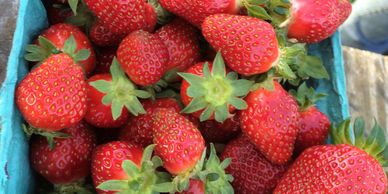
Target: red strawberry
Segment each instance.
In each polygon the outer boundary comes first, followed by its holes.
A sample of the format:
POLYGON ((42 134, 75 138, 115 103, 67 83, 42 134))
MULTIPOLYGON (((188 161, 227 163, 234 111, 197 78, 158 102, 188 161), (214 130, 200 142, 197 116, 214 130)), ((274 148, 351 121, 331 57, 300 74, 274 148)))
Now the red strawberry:
POLYGON ((164 8, 173 13, 183 18, 199 28, 201 28, 201 26, 206 17, 216 14, 223 13, 237 14, 239 11, 239 0, 160 0, 159 2, 164 8))
POLYGON ((161 158, 164 163, 163 165, 171 174, 175 176, 173 181, 175 188, 179 193, 187 189, 191 178, 198 177, 205 183, 207 193, 216 193, 231 192, 233 189, 229 183, 232 179, 229 175, 225 174, 224 170, 228 165, 228 161, 224 161, 221 163, 216 154, 214 146, 212 145, 209 158, 206 162, 204 161, 205 153, 205 142, 198 129, 188 120, 183 116, 171 109, 161 108, 155 111, 153 115, 153 142, 156 144, 155 149, 156 154, 161 157, 161 158), (210 178, 208 172, 217 174, 218 179, 214 181, 210 178))
POLYGON ((102 103, 102 99, 104 98, 105 94, 99 91, 90 84, 91 83, 100 80, 104 80, 108 82, 112 82, 112 76, 109 74, 96 74, 87 80, 87 92, 88 96, 87 100, 88 104, 88 109, 85 116, 85 120, 90 124, 96 127, 103 128, 116 128, 120 127, 124 125, 128 122, 129 116, 130 116, 128 110, 124 107, 122 107, 121 113, 118 118, 114 119, 112 113, 111 108, 112 104, 106 105, 102 103))
POLYGON ((260 88, 250 93, 245 99, 248 105, 246 110, 241 111, 241 128, 244 134, 248 136, 257 149, 261 151, 266 158, 273 163, 281 165, 287 163, 290 159, 293 153, 295 140, 297 136, 300 116, 298 110, 298 105, 294 98, 285 91, 280 84, 274 81, 274 87, 272 91, 264 88, 260 88))
POLYGON ((279 50, 277 41, 275 31, 271 25, 265 21, 247 16, 240 16, 224 14, 217 14, 206 18, 202 26, 202 32, 208 42, 217 50, 221 50, 222 53, 227 65, 233 70, 240 74, 247 76, 267 72, 272 66, 276 64, 279 57, 279 50))
POLYGON ((388 165, 385 134, 383 129, 376 124, 367 139, 364 136, 364 131, 363 120, 357 119, 353 128, 354 132, 350 132, 350 120, 346 120, 339 125, 338 129, 333 129, 331 132, 334 145, 323 145, 311 147, 305 150, 290 167, 284 175, 275 189, 274 193, 278 194, 297 193, 386 193, 388 186, 387 179, 383 167, 388 165))
POLYGON ((321 145, 325 144, 328 134, 329 134, 330 122, 327 116, 323 113, 318 110, 315 106, 317 100, 327 95, 320 93, 315 93, 314 89, 307 87, 306 83, 302 83, 297 90, 298 91, 292 90, 290 92, 296 99, 299 105, 300 118, 299 127, 299 132, 295 144, 295 154, 297 155, 307 148, 317 145, 321 145))
POLYGON ((143 0, 114 1, 108 0, 84 0, 85 3, 96 16, 102 24, 108 28, 112 33, 116 34, 120 34, 124 36, 132 32, 137 30, 141 30, 152 31, 156 24, 156 14, 154 10, 150 4, 143 0))
POLYGON ((98 19, 92 26, 90 29, 89 33, 90 39, 95 45, 100 46, 117 46, 124 37, 125 35, 121 34, 117 34, 113 32, 108 28, 101 22, 98 19))
MULTIPOLYGON (((95 67, 95 63, 96 57, 93 48, 85 34, 78 28, 72 25, 68 24, 61 23, 52 26, 43 32, 42 32, 41 36, 45 38, 51 42, 55 47, 57 49, 70 55, 83 67, 87 75, 90 75, 95 67), (75 42, 75 51, 79 51, 85 49, 90 53, 89 57, 83 60, 77 60, 77 56, 72 56, 71 50, 69 53, 64 46, 66 41, 73 35, 75 42)), ((46 46, 38 43, 42 48, 46 46)), ((54 49, 46 51, 50 52, 54 49)))
POLYGON ((232 183, 236 193, 243 194, 249 194, 256 193, 254 194, 265 193, 272 193, 272 191, 276 186, 278 182, 288 167, 285 165, 277 165, 273 164, 264 157, 260 152, 256 150, 254 145, 250 143, 250 140, 245 136, 241 136, 227 144, 222 154, 222 158, 231 158, 231 163, 227 169, 225 170, 229 173, 234 177, 234 181, 232 183))
POLYGON ((116 54, 117 48, 113 47, 106 47, 104 48, 100 48, 96 54, 97 54, 96 68, 95 69, 94 73, 97 74, 101 74, 108 73, 110 72, 110 68, 112 61, 116 54))
POLYGON ((121 42, 119 47, 117 51, 117 57, 123 69, 133 82, 139 85, 144 86, 151 85, 156 83, 160 80, 164 73, 166 69, 169 58, 168 51, 166 47, 162 41, 157 35, 151 34, 145 31, 136 31, 130 34, 121 42))
POLYGON ((183 71, 198 62, 199 62, 200 56, 199 42, 198 41, 199 37, 196 32, 195 28, 181 19, 176 19, 157 30, 155 34, 163 41, 167 48, 169 53, 170 59, 167 66, 166 70, 169 70, 175 68, 179 71, 183 71))
POLYGON ((237 114, 232 117, 226 120, 225 121, 224 123, 220 123, 214 120, 211 120, 200 123, 199 130, 200 128, 201 133, 206 141, 206 142, 225 143, 237 136, 240 132, 240 118, 239 114, 237 114))
POLYGON ((163 177, 159 176, 164 173, 158 172, 155 169, 159 167, 161 164, 160 158, 156 157, 151 158, 154 146, 147 147, 144 151, 141 147, 134 144, 129 144, 125 142, 115 141, 97 147, 93 155, 92 164, 92 178, 98 194, 112 194, 120 191, 123 193, 137 193, 148 194, 155 193, 155 188, 159 192, 168 192, 171 187, 160 188, 159 182, 163 181, 163 177))
POLYGON ((46 131, 58 131, 65 128, 68 128, 80 122, 85 115, 87 107, 86 100, 87 96, 86 91, 86 86, 83 75, 82 68, 74 63, 73 59, 68 55, 63 53, 49 56, 45 61, 36 68, 31 71, 19 84, 16 90, 15 99, 16 97, 16 103, 24 118, 29 124, 36 128, 46 131))
POLYGON ((214 119, 219 122, 224 122, 236 108, 241 110, 246 108, 246 103, 240 98, 245 96, 249 91, 252 85, 252 82, 244 79, 238 79, 238 75, 234 72, 228 72, 225 68, 224 62, 220 53, 219 52, 214 60, 213 64, 208 62, 196 64, 187 70, 186 73, 178 73, 184 79, 181 86, 181 97, 183 104, 187 107, 182 111, 185 113, 192 113, 202 121, 210 119, 214 119))
POLYGON ((122 128, 120 134, 119 139, 130 143, 134 143, 145 147, 153 143, 152 120, 152 114, 159 108, 170 108, 179 113, 181 109, 180 105, 178 103, 175 99, 171 98, 165 98, 163 99, 158 99, 154 101, 150 100, 143 101, 142 104, 146 112, 146 114, 141 115, 131 118, 126 126, 122 128))
POLYGON ((97 74, 88 80, 88 101, 89 107, 85 117, 86 121, 95 126, 102 128, 117 128, 122 126, 127 123, 129 116, 128 111, 135 115, 144 114, 146 113, 138 98, 149 98, 150 94, 146 91, 138 90, 134 84, 128 79, 115 58, 114 57, 110 70, 111 74, 97 74))
POLYGON ((309 43, 314 43, 319 42, 325 39, 333 34, 337 29, 347 18, 350 14, 352 9, 350 2, 346 0, 294 0, 290 11, 291 15, 289 19, 290 23, 288 25, 288 37, 297 39, 299 41, 309 43))
POLYGON ((195 179, 191 179, 189 183, 189 186, 187 190, 183 192, 179 193, 182 194, 205 194, 205 188, 204 184, 201 180, 195 179))
POLYGON ((67 138, 55 138, 55 147, 51 149, 46 139, 40 136, 35 137, 31 140, 30 151, 30 160, 33 168, 50 182, 57 185, 73 183, 82 179, 86 178, 89 174, 90 165, 92 153, 96 143, 94 132, 85 124, 82 122, 73 127, 65 129, 62 132, 71 136, 67 138))

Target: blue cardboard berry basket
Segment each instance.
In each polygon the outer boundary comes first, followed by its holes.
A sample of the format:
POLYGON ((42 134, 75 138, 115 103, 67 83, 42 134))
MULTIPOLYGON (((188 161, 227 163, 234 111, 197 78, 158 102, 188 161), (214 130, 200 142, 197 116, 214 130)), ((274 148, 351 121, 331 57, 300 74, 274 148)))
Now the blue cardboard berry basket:
MULTIPOLYGON (((37 36, 39 32, 48 26, 46 12, 41 0, 20 0, 20 4, 16 28, 14 33, 13 44, 9 57, 6 72, 6 78, 0 89, 0 194, 24 194, 33 192, 34 184, 34 176, 29 164, 28 153, 28 141, 23 132, 21 125, 23 121, 14 101, 14 91, 17 84, 27 73, 27 64, 23 57, 26 44, 31 42, 33 38, 37 36)), ((319 44, 310 45, 310 53, 319 56, 323 59, 325 65, 331 77, 331 80, 317 80, 312 83, 317 90, 328 94, 328 97, 318 103, 318 107, 330 117, 331 121, 336 122, 340 121, 349 116, 345 82, 345 75, 339 33, 336 33, 334 36, 319 44)))

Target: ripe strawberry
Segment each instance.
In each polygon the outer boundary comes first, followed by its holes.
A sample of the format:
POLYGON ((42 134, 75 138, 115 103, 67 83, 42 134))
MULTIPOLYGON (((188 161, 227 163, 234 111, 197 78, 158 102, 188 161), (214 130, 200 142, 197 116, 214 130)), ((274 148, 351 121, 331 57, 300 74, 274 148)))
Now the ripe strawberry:
POLYGON ((328 118, 324 113, 320 112, 318 108, 314 105, 318 99, 326 95, 318 92, 316 95, 313 88, 308 88, 304 82, 298 89, 297 91, 291 90, 290 92, 296 99, 299 105, 300 118, 299 127, 299 132, 297 138, 295 142, 295 155, 301 154, 303 150, 316 145, 321 145, 325 144, 328 134, 329 134, 330 122, 328 118))
POLYGON ((24 118, 30 125, 41 130, 48 131, 58 131, 65 128, 68 128, 80 122, 85 115, 87 107, 86 100, 87 96, 86 91, 86 86, 83 75, 82 68, 74 63, 73 59, 68 55, 64 53, 60 54, 51 55, 36 68, 31 71, 19 84, 16 90, 15 99, 16 97, 16 103, 24 118))
POLYGON ((288 38, 294 38, 301 42, 312 43, 316 43, 321 41, 332 35, 337 29, 347 18, 350 14, 352 9, 350 2, 346 0, 294 0, 291 7, 288 28, 288 38))
MULTIPOLYGON (((35 44, 41 47, 45 55, 41 55, 40 58, 33 60, 36 61, 42 61, 52 54, 56 54, 58 52, 63 52, 68 54, 80 65, 84 68, 86 75, 91 75, 91 73, 95 67, 95 54, 91 44, 85 34, 78 28, 72 25, 68 24, 61 23, 52 26, 43 32, 42 31, 41 36, 48 40, 50 42, 43 45, 41 41, 35 44), (80 52, 82 50, 86 50, 91 54, 85 59, 80 60, 72 53, 76 52, 80 52), (65 47, 65 43, 70 37, 74 37, 75 43, 72 43, 71 47, 65 47), (52 45, 46 46, 51 43, 52 45), (54 48, 51 48, 53 44, 54 48)), ((37 53, 41 54, 42 52, 37 53)), ((29 58, 26 59, 30 60, 29 58)))
POLYGON ((116 128, 120 127, 124 125, 128 122, 129 116, 130 116, 128 110, 124 107, 122 107, 121 113, 118 118, 114 119, 112 113, 111 108, 112 110, 112 104, 106 105, 102 103, 102 99, 104 98, 105 94, 99 91, 90 84, 91 83, 100 80, 104 80, 108 82, 112 82, 112 76, 109 74, 96 74, 87 80, 87 93, 88 99, 87 97, 88 108, 85 117, 84 117, 87 122, 92 125, 99 128, 116 128))
POLYGON ((354 134, 350 130, 350 119, 341 123, 338 128, 331 131, 333 141, 335 145, 324 145, 316 146, 306 149, 296 160, 290 167, 279 182, 274 192, 275 194, 300 193, 386 193, 388 186, 387 179, 382 166, 388 166, 385 134, 383 129, 376 124, 367 140, 364 136, 364 131, 363 120, 357 119, 353 128, 355 129, 354 134), (355 140, 353 144, 352 138, 355 140))
POLYGON ((95 75, 88 80, 88 103, 89 107, 85 116, 85 120, 96 127, 105 128, 117 128, 122 126, 127 123, 129 116, 128 111, 135 115, 146 113, 138 98, 149 98, 150 94, 146 91, 138 90, 134 84, 128 79, 115 58, 114 57, 110 70, 111 74, 99 74, 95 75))
POLYGON ((200 123, 199 130, 200 128, 201 133, 206 141, 206 142, 225 143, 237 136, 240 132, 240 118, 239 114, 237 114, 232 117, 226 120, 225 121, 224 123, 220 123, 214 120, 210 120, 200 123))
POLYGON ((181 19, 176 19, 157 30, 155 34, 163 41, 167 48, 169 53, 170 59, 167 66, 166 70, 170 70, 177 67, 177 71, 183 71, 198 62, 200 58, 199 37, 196 32, 195 28, 181 19))
POLYGON ((141 30, 152 31, 156 24, 157 17, 155 12, 152 6, 143 0, 116 1, 104 0, 84 0, 85 3, 95 15, 102 24, 109 29, 112 33, 117 34, 124 36, 132 32, 137 30, 141 30))
POLYGON ((96 63, 96 67, 94 71, 95 74, 101 74, 108 73, 110 72, 110 68, 112 61, 116 54, 117 48, 115 47, 104 47, 106 48, 101 48, 96 52, 97 58, 96 63))
POLYGON ((101 21, 97 20, 91 27, 89 33, 90 40, 96 45, 99 46, 103 47, 108 46, 115 46, 119 45, 119 44, 123 38, 124 38, 125 34, 118 34, 113 32, 102 23, 101 21))
POLYGON ((205 188, 204 184, 201 180, 195 179, 190 179, 189 185, 188 189, 183 192, 179 193, 175 193, 178 194, 205 194, 205 188))
MULTIPOLYGON (((144 151, 141 147, 134 144, 129 144, 125 142, 116 141, 98 146, 93 154, 92 163, 92 178, 98 194, 113 194, 119 191, 123 193, 140 193, 149 194, 153 193, 155 189, 160 188, 156 183, 162 179, 157 176, 161 173, 154 170, 159 167, 161 163, 160 158, 153 157, 151 162, 152 151, 154 146, 147 147, 144 151)), ((167 190, 157 190, 160 192, 167 192, 167 190)))
POLYGON ((290 159, 293 153, 295 140, 297 136, 300 116, 298 110, 298 105, 294 98, 285 91, 280 84, 274 81, 274 87, 272 91, 264 88, 260 88, 252 92, 245 98, 248 108, 241 111, 241 128, 243 132, 252 142, 261 153, 272 163, 281 165, 287 163, 290 159))
POLYGON ((225 170, 229 173, 234 177, 234 181, 232 183, 236 193, 244 194, 261 193, 271 193, 276 186, 278 182, 288 167, 285 165, 277 165, 273 164, 264 157, 260 152, 255 149, 255 147, 246 136, 243 135, 234 140, 227 144, 222 154, 222 158, 231 158, 231 163, 227 169, 225 170))
POLYGON ((268 23, 259 19, 247 16, 240 16, 224 14, 217 14, 206 18, 202 25, 202 32, 207 41, 210 43, 215 50, 220 50, 224 57, 227 65, 233 70, 240 74, 247 76, 253 75, 266 72, 273 66, 276 64, 279 59, 279 50, 275 32, 272 26, 268 23))
POLYGON ((87 177, 90 172, 90 165, 92 153, 96 143, 94 132, 84 123, 82 122, 77 125, 63 130, 62 132, 71 136, 67 138, 54 138, 55 146, 52 150, 44 137, 38 136, 32 138, 30 148, 30 162, 35 171, 36 171, 52 183, 58 185, 74 183, 87 177))
POLYGON ((183 104, 187 107, 181 112, 188 113, 192 113, 202 121, 210 119, 214 119, 219 122, 224 122, 236 108, 241 110, 246 108, 246 103, 240 98, 246 96, 252 86, 252 82, 244 79, 238 79, 238 75, 234 72, 229 72, 225 69, 225 65, 220 52, 218 53, 212 65, 207 62, 203 63, 198 63, 187 70, 186 73, 178 73, 184 79, 181 86, 181 97, 183 104))
POLYGON ((128 123, 125 127, 121 129, 119 137, 120 140, 140 145, 144 147, 148 146, 148 145, 152 144, 153 140, 152 123, 152 114, 159 108, 170 108, 178 113, 180 112, 181 108, 177 101, 172 98, 165 98, 163 99, 158 99, 154 101, 150 100, 146 100, 142 102, 142 104, 146 112, 146 114, 141 115, 131 118, 128 123))
POLYGON ((145 31, 139 30, 141 31, 136 31, 130 34, 121 42, 117 51, 117 56, 119 63, 120 61, 121 66, 132 81, 137 84, 143 86, 151 85, 156 83, 160 80, 164 73, 166 69, 169 58, 168 51, 166 47, 162 41, 157 35, 151 34, 145 31))
POLYGON ((222 13, 237 14, 239 11, 239 0, 160 0, 159 2, 164 8, 173 13, 183 18, 192 24, 199 28, 200 28, 205 18, 211 15, 222 13))
POLYGON ((164 163, 163 166, 174 176, 173 183, 176 191, 181 192, 187 189, 189 185, 189 180, 193 178, 199 178, 205 183, 207 193, 214 193, 229 192, 233 189, 229 183, 232 179, 229 175, 225 174, 224 170, 228 165, 228 160, 221 163, 217 156, 213 145, 212 145, 209 158, 206 162, 204 161, 205 153, 205 142, 198 129, 188 120, 183 116, 171 109, 161 108, 155 111, 153 115, 153 141, 156 145, 155 150, 156 154, 161 157, 164 163), (209 172, 217 174, 218 180, 213 180, 209 177, 209 172))

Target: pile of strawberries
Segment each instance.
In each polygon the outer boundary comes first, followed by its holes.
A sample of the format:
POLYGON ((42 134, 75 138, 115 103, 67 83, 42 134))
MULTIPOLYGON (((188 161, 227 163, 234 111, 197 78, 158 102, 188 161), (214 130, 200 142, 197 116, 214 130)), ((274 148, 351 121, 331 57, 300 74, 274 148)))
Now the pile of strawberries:
POLYGON ((305 83, 309 79, 330 79, 319 58, 308 54, 306 44, 317 43, 331 36, 350 14, 351 6, 347 0, 229 0, 52 0, 45 3, 51 26, 38 36, 32 44, 27 46, 25 58, 30 62, 31 70, 16 88, 16 103, 27 124, 24 128, 30 139, 30 162, 35 171, 53 185, 45 188, 38 184, 38 193, 92 193, 149 194, 160 193, 223 194, 238 193, 245 194, 268 193, 387 193, 387 179, 383 167, 387 165, 388 151, 383 129, 377 123, 368 138, 364 138, 364 124, 362 119, 356 119, 352 128, 349 119, 334 127, 325 114, 315 107, 315 102, 326 95, 316 92, 305 83), (329 135, 332 144, 326 144, 329 135))

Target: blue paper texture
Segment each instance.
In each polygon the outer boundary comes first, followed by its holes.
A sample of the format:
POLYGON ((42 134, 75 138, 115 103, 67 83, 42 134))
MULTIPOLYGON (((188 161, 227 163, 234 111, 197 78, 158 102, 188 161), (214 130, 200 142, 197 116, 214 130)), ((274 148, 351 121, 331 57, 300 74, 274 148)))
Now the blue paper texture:
POLYGON ((47 26, 47 21, 45 9, 40 0, 20 0, 19 5, 19 11, 17 20, 16 29, 14 33, 13 44, 8 61, 6 73, 6 78, 0 90, 0 125, 1 129, 0 134, 0 194, 19 194, 32 193, 33 183, 32 172, 29 165, 28 152, 28 142, 21 128, 22 120, 21 116, 14 103, 14 94, 15 86, 27 72, 26 63, 23 58, 25 47, 43 29, 47 26))
MULTIPOLYGON (((46 13, 40 0, 20 0, 20 6, 16 29, 14 34, 13 45, 8 61, 5 81, 1 87, 0 92, 0 125, 1 129, 0 134, 0 194, 23 194, 32 193, 34 185, 34 181, 33 174, 28 161, 28 142, 21 128, 22 120, 21 116, 14 103, 14 91, 17 84, 27 73, 26 63, 23 58, 25 46, 33 40, 39 32, 47 26, 47 22, 46 13)), ((337 32, 333 37, 319 44, 310 45, 310 52, 322 58, 331 78, 330 80, 323 80, 313 81, 312 85, 319 91, 329 94, 328 97, 318 103, 318 107, 329 116, 332 121, 338 122, 349 116, 346 92, 344 68, 339 34, 337 32)))

